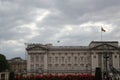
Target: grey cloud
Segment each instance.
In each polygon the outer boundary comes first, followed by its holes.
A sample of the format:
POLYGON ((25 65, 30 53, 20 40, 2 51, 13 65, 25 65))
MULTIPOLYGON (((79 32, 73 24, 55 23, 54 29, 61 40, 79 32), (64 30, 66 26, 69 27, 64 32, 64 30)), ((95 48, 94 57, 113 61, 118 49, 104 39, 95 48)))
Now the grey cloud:
MULTIPOLYGON (((5 40, 3 41, 15 40, 19 42, 22 38, 24 42, 29 42, 52 43, 56 45, 84 45, 88 44, 91 40, 100 40, 100 31, 99 31, 97 26, 93 25, 88 27, 91 27, 91 32, 83 31, 81 32, 80 28, 81 26, 79 25, 84 24, 90 22, 96 23, 97 22, 101 22, 107 24, 111 24, 112 26, 112 31, 109 33, 104 34, 104 39, 107 40, 120 40, 118 33, 119 35, 120 15, 120 5, 119 7, 120 1, 118 0, 70 0, 1 0, 0 3, 0 37, 2 41, 5 40), (50 14, 47 16, 41 21, 35 22, 35 18, 36 19, 38 14, 40 14, 35 11, 43 9, 44 10, 50 11, 50 14), (39 29, 31 31, 33 30, 27 28, 20 28, 20 26, 23 26, 27 24, 32 27, 31 23, 35 23, 37 28, 39 29), (73 27, 71 28, 77 28, 72 31, 73 32, 67 31, 70 33, 66 36, 67 30, 62 32, 65 32, 63 33, 60 31, 64 29, 66 25, 71 26, 73 27), (34 37, 28 39, 27 36, 33 35, 31 34, 34 33, 38 33, 38 35, 32 36, 34 37), (57 44, 56 41, 61 39, 61 43, 57 44), (59 37, 55 35, 60 34, 60 37, 59 37), (78 27, 76 27, 72 26, 74 25, 78 27)), ((1 48, 3 53, 10 58, 14 56, 19 56, 24 57, 24 48, 25 47, 16 45, 15 47, 9 46, 2 44, 3 47, 1 48), (13 50, 20 50, 18 49, 23 49, 20 51, 16 52, 13 50), (14 53, 13 56, 9 56, 13 53, 14 53)), ((23 44, 22 41, 21 44, 23 44)))

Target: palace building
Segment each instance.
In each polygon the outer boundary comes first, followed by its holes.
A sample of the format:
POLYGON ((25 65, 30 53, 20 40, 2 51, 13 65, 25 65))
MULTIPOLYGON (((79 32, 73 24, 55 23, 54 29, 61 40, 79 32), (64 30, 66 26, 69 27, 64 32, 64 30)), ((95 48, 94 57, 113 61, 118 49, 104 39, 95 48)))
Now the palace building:
POLYGON ((26 69, 27 65, 26 60, 23 60, 23 59, 19 57, 14 57, 16 58, 13 58, 9 60, 8 61, 10 67, 10 71, 14 72, 16 74, 22 74, 26 72, 26 69))
POLYGON ((27 72, 32 73, 42 73, 47 74, 51 73, 56 74, 66 74, 81 73, 79 74, 86 73, 94 73, 96 67, 100 67, 102 70, 103 71, 110 71, 110 66, 111 66, 118 70, 120 69, 120 47, 118 41, 93 41, 87 46, 54 46, 51 44, 44 44, 46 45, 40 44, 27 44, 26 50, 27 52, 27 72))

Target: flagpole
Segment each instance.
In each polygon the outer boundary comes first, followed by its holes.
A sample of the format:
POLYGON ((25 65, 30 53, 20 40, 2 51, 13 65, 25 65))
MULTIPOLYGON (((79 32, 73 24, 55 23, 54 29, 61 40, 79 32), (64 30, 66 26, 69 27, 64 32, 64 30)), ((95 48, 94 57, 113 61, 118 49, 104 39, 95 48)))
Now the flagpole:
MULTIPOLYGON (((101 31, 101 42, 102 40, 102 30, 101 31)), ((102 27, 100 28, 102 29, 102 27)))
POLYGON ((101 42, 103 38, 102 32, 106 32, 106 31, 102 26, 101 29, 101 42))

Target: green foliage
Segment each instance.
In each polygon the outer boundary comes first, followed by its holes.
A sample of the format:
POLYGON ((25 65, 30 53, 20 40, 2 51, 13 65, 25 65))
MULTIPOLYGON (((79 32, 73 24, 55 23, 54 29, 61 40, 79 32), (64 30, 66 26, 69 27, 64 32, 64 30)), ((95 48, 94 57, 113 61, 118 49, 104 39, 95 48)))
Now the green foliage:
POLYGON ((0 72, 5 71, 5 70, 10 68, 9 67, 8 61, 7 61, 5 56, 1 54, 0 55, 0 72))

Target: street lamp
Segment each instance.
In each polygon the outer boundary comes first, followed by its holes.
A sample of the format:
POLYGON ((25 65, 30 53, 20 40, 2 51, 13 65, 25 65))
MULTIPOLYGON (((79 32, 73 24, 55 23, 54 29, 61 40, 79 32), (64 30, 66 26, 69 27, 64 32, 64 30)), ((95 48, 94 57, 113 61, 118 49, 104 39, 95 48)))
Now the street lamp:
POLYGON ((108 53, 105 53, 104 57, 105 61, 105 71, 108 72, 108 63, 107 62, 109 58, 108 53))
MULTIPOLYGON (((109 46, 107 45, 105 46, 104 47, 105 51, 102 53, 104 54, 103 57, 105 62, 104 63, 105 67, 104 65, 105 69, 103 76, 104 78, 108 78, 109 77, 108 70, 108 60, 110 62, 109 59, 110 61, 109 57, 110 58, 109 46)), ((109 64, 110 64, 111 63, 109 63, 109 64)))

